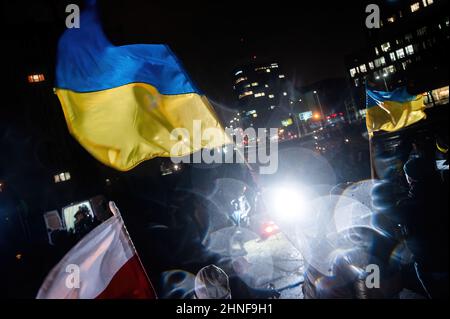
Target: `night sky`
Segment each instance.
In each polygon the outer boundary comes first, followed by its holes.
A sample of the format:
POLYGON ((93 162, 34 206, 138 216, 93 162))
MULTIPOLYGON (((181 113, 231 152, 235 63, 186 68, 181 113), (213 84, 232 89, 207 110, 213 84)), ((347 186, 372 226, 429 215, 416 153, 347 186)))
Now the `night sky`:
MULTIPOLYGON (((142 0, 98 0, 105 30, 109 38, 117 45, 135 43, 168 43, 179 57, 196 83, 208 96, 211 100, 227 107, 233 107, 234 99, 232 89, 232 70, 240 64, 248 62, 255 55, 257 61, 277 60, 289 79, 298 86, 304 86, 329 77, 345 77, 344 56, 364 46, 364 33, 365 1, 290 1, 283 0, 271 1, 182 1, 142 0)), ((65 5, 69 3, 84 3, 80 0, 36 0, 24 3, 13 0, 6 0, 3 20, 13 25, 50 20, 62 31, 66 14, 65 5)))
POLYGON ((279 61, 287 76, 299 86, 307 85, 326 78, 345 76, 344 56, 359 49, 364 44, 364 6, 362 1, 315 1, 307 5, 305 1, 194 1, 181 3, 170 1, 110 1, 102 1, 103 22, 108 35, 116 44, 133 43, 168 43, 182 60, 194 80, 208 95, 212 100, 229 105, 233 103, 231 69, 255 56, 257 61, 274 60, 279 61))

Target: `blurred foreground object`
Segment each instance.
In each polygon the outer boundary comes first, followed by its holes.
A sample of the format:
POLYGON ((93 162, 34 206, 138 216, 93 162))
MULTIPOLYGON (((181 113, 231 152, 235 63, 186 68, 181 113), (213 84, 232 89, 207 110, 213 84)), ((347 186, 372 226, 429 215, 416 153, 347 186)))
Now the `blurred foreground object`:
POLYGON ((214 265, 210 265, 201 269, 197 274, 195 281, 195 295, 197 299, 231 299, 231 293, 229 285, 229 280, 227 274, 220 268, 214 265))
POLYGON ((38 293, 37 299, 156 299, 156 294, 148 278, 126 229, 122 218, 114 203, 109 203, 114 216, 104 222, 89 233, 69 251, 63 259, 54 267, 45 280, 38 293))
POLYGON ((103 33, 95 1, 90 1, 81 16, 81 29, 67 29, 59 41, 56 77, 56 93, 61 103, 70 133, 79 141, 81 145, 97 159, 106 165, 122 171, 130 170, 143 161, 157 157, 170 157, 172 148, 177 146, 177 156, 186 156, 207 146, 211 148, 222 146, 227 138, 225 134, 216 134, 213 141, 205 141, 200 137, 207 129, 212 128, 224 132, 215 112, 204 95, 196 88, 172 51, 165 45, 145 45, 141 44, 118 46, 112 45, 103 33), (181 141, 170 133, 177 128, 182 130, 175 135, 183 134, 181 141), (193 135, 201 141, 192 141, 193 135))

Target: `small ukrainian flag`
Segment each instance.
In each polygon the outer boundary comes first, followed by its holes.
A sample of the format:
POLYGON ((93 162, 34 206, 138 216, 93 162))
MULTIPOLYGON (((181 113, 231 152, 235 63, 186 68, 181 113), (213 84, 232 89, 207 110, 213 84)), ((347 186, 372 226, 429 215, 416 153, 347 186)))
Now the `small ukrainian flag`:
POLYGON ((367 99, 366 100, 366 124, 370 136, 372 136, 374 131, 386 131, 390 132, 399 130, 426 118, 424 100, 424 95, 412 95, 407 92, 406 87, 401 87, 391 92, 377 91, 366 88, 367 99))
POLYGON ((196 88, 175 56, 166 45, 156 45, 142 44, 118 46, 112 45, 106 37, 102 29, 95 1, 86 1, 87 7, 81 16, 79 29, 67 29, 60 39, 58 47, 58 57, 56 75, 56 93, 61 103, 70 132, 86 150, 102 163, 122 171, 130 170, 143 161, 157 157, 169 157, 173 146, 180 142, 171 136, 171 132, 177 127, 189 132, 190 137, 183 152, 177 156, 186 156, 205 147, 218 147, 226 143, 226 134, 222 140, 191 142, 197 128, 193 121, 201 121, 200 133, 209 128, 223 129, 217 116, 205 96, 196 88))

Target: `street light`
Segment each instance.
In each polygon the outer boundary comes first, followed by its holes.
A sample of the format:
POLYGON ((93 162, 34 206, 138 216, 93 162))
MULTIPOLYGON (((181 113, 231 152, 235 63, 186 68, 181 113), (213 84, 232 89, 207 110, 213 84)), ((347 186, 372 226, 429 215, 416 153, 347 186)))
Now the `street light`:
POLYGON ((322 105, 320 99, 320 97, 317 90, 314 90, 313 92, 317 97, 318 102, 320 110, 322 120, 323 118, 324 120, 324 115, 322 105))

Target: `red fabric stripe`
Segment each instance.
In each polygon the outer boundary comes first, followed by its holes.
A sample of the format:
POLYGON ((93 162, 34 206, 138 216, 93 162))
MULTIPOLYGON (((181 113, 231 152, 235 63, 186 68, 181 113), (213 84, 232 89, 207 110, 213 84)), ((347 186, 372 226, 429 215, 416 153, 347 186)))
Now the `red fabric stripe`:
POLYGON ((102 293, 95 298, 97 299, 156 299, 156 294, 147 276, 137 255, 135 255, 125 263, 114 276, 111 281, 102 293))

